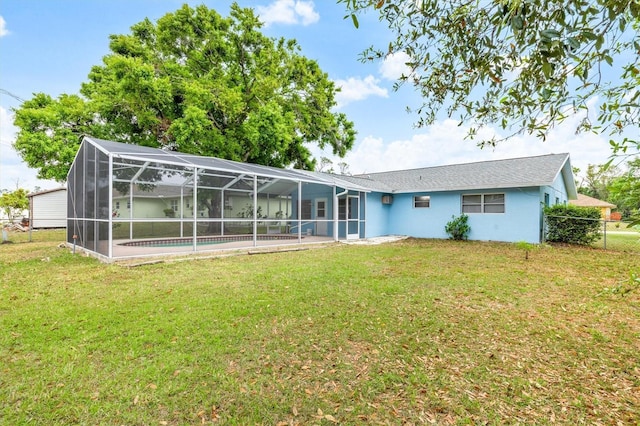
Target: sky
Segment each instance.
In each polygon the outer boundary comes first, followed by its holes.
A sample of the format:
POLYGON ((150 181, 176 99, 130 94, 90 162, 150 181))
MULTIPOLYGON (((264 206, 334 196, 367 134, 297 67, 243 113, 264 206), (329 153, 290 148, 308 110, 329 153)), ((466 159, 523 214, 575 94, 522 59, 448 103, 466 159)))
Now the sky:
MULTIPOLYGON (((420 99, 411 87, 402 87, 395 92, 392 85, 403 70, 403 58, 399 55, 377 63, 362 63, 359 54, 370 45, 383 45, 389 41, 389 31, 373 13, 359 17, 359 28, 355 28, 351 19, 345 19, 345 7, 332 0, 237 0, 240 6, 254 8, 265 25, 263 31, 268 37, 296 39, 301 48, 301 54, 316 61, 341 90, 338 94, 336 112, 343 112, 354 123, 358 134, 353 148, 344 159, 332 157, 330 152, 311 150, 316 157, 332 158, 335 170, 340 161, 348 163, 348 173, 357 174, 556 153, 570 153, 572 165, 586 171, 588 164, 604 164, 611 154, 607 135, 575 134, 575 128, 581 117, 573 117, 551 131, 545 142, 529 136, 516 137, 493 148, 480 149, 475 142, 464 138, 469 128, 443 116, 430 127, 416 128, 417 116, 407 112, 407 107, 419 107, 420 99)), ((129 34, 131 26, 147 18, 153 21, 180 8, 183 3, 203 4, 228 17, 230 0, 187 1, 181 0, 1 0, 0 5, 0 189, 13 190, 19 187, 29 190, 57 188, 64 183, 37 179, 37 170, 27 167, 12 146, 18 130, 13 124, 13 110, 36 93, 45 93, 55 97, 63 93, 77 95, 92 66, 102 64, 102 58, 108 54, 109 34, 129 34)), ((487 137, 505 134, 501 129, 488 127, 482 130, 487 137)))

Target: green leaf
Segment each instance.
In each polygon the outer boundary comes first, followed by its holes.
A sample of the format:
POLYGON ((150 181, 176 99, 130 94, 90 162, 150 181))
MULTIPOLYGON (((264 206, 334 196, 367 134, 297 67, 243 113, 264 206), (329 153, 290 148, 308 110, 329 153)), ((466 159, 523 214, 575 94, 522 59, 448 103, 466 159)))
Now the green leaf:
POLYGON ((355 28, 358 29, 359 27, 359 23, 357 18, 355 14, 351 14, 352 21, 355 28))
POLYGON ((513 30, 516 31, 522 30, 524 26, 524 21, 522 17, 518 15, 515 15, 511 20, 511 25, 513 30))
POLYGON ((595 45, 596 50, 600 50, 604 43, 604 37, 601 35, 596 36, 595 45))
POLYGON ((554 29, 547 29, 541 31, 541 36, 545 38, 550 39, 559 38, 561 35, 561 33, 554 29))
POLYGON ((577 50, 580 46, 580 43, 576 38, 572 37, 568 37, 567 40, 568 45, 573 49, 577 50))

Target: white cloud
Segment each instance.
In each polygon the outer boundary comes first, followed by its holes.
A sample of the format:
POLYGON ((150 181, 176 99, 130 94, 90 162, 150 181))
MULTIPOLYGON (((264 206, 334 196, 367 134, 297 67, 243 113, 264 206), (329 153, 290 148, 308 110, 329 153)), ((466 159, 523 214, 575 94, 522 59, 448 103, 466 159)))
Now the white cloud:
POLYGON ((0 37, 2 37, 7 35, 10 33, 7 29, 6 26, 6 22, 2 16, 0 14, 0 37))
POLYGON ((60 183, 54 181, 44 180, 37 179, 37 171, 28 167, 23 161, 12 145, 15 140, 17 129, 13 124, 13 116, 8 110, 0 105, 0 189, 13 190, 18 186, 30 191, 35 190, 37 186, 42 189, 47 189, 59 187, 60 183))
POLYGON ((389 97, 387 89, 378 86, 379 80, 370 75, 363 79, 359 78, 350 78, 346 80, 334 80, 335 86, 341 88, 341 91, 336 93, 336 100, 339 108, 351 102, 365 99, 371 96, 389 97))
POLYGON ((8 110, 1 106, 0 107, 0 141, 3 145, 6 143, 10 145, 15 137, 15 132, 16 128, 13 125, 13 119, 12 114, 10 114, 8 110))
POLYGON ((380 73, 383 78, 390 80, 398 80, 403 75, 408 77, 411 73, 411 69, 406 64, 410 58, 406 53, 402 52, 387 55, 380 66, 380 73))
POLYGON ((304 26, 312 24, 318 21, 320 16, 314 9, 314 3, 311 1, 296 1, 295 8, 296 14, 302 18, 302 23, 304 26))
POLYGON ((315 6, 313 1, 297 0, 277 0, 268 6, 257 6, 256 10, 262 22, 267 26, 274 24, 281 24, 290 25, 301 24, 305 26, 312 24, 318 21, 320 16, 315 10, 315 6))
POLYGON ((575 125, 580 117, 575 117, 553 129, 549 134, 545 142, 531 136, 518 136, 499 144, 495 148, 489 147, 482 149, 477 146, 477 141, 490 138, 495 135, 500 136, 500 132, 492 128, 481 129, 476 140, 465 139, 468 127, 458 125, 457 121, 450 119, 443 120, 404 139, 399 139, 387 142, 380 138, 370 135, 357 142, 353 150, 342 160, 329 156, 325 153, 317 154, 330 158, 335 164, 344 160, 349 166, 350 173, 357 174, 455 164, 558 153, 570 153, 572 165, 586 171, 587 164, 602 164, 607 161, 611 153, 606 137, 589 133, 575 135, 575 125))

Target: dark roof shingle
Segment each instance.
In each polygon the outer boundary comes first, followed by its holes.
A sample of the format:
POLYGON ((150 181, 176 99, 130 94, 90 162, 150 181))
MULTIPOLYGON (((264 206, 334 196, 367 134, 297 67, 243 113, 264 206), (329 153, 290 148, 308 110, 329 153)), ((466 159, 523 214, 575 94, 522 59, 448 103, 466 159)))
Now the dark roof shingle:
POLYGON ((519 158, 440 166, 388 172, 373 173, 351 176, 353 182, 372 189, 391 192, 441 191, 498 188, 531 187, 552 184, 568 160, 569 155, 565 153, 519 158))

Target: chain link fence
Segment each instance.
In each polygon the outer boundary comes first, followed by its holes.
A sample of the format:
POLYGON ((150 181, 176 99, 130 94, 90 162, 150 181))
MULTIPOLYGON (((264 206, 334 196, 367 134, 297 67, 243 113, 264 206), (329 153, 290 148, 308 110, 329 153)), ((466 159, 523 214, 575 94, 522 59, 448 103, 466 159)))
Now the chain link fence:
POLYGON ((11 222, 7 221, 2 224, 2 237, 0 242, 5 243, 9 242, 13 243, 32 242, 62 242, 66 241, 66 226, 61 226, 61 222, 66 224, 66 219, 62 222, 60 218, 38 218, 39 227, 35 228, 31 228, 29 218, 11 222))
POLYGON ((593 219, 580 217, 560 216, 545 215, 543 222, 544 224, 543 234, 545 241, 548 234, 548 228, 547 217, 562 219, 581 221, 590 221, 598 223, 597 228, 598 238, 589 245, 592 247, 607 250, 611 250, 640 253, 640 230, 634 227, 630 227, 629 224, 623 221, 616 221, 601 219, 593 219))

